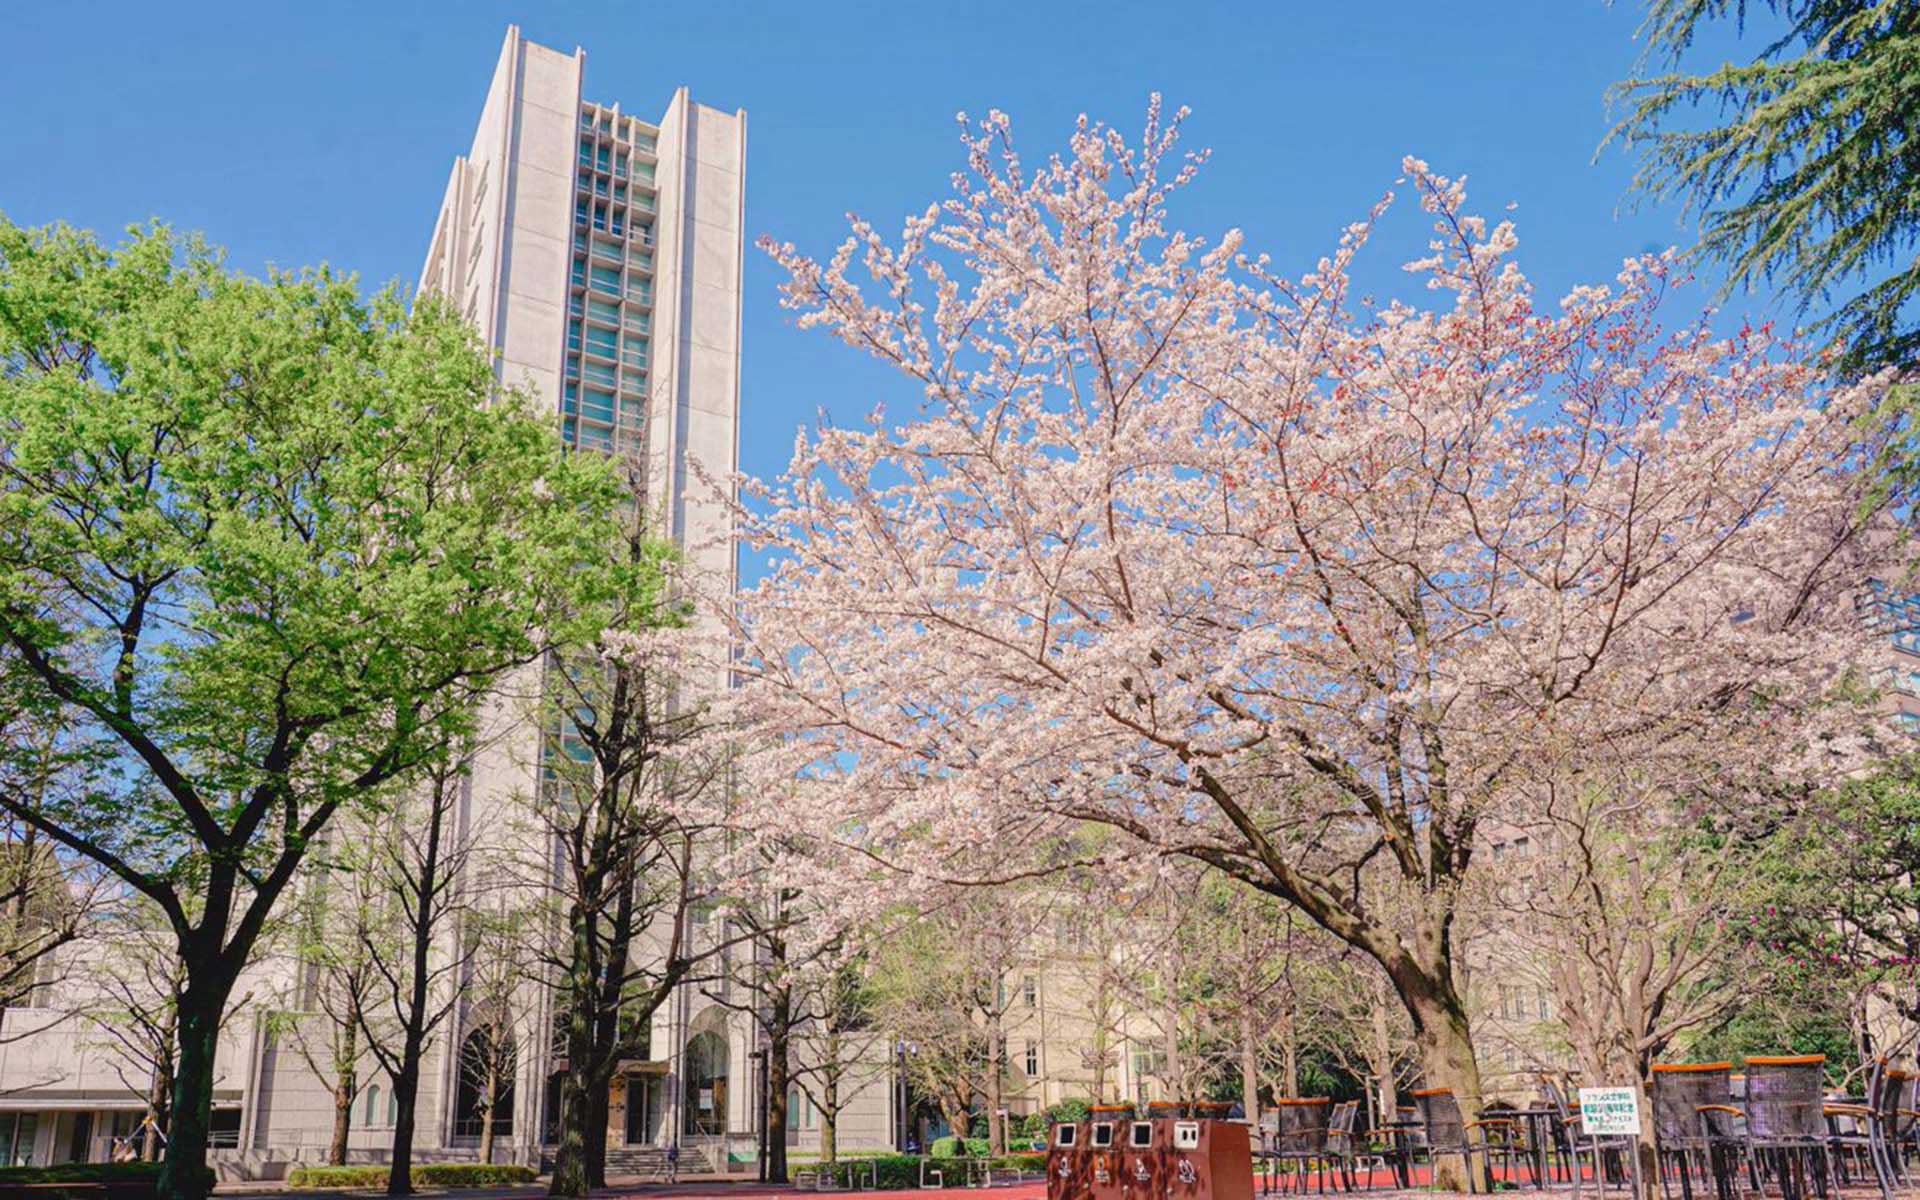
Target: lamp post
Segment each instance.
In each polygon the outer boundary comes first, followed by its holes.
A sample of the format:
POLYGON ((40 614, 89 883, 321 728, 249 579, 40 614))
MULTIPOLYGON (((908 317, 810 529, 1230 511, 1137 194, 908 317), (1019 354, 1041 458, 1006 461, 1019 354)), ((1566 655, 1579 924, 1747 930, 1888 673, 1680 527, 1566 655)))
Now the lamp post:
POLYGON ((759 1182, 767 1182, 768 1176, 767 1160, 768 1148, 769 1090, 768 1049, 763 1047, 750 1052, 749 1057, 754 1060, 757 1079, 756 1091, 758 1108, 757 1121, 757 1162, 759 1182))
POLYGON ((895 1133, 895 1146, 897 1151, 905 1152, 911 1125, 911 1096, 907 1070, 908 1056, 917 1056, 917 1045, 901 1039, 895 1044, 896 1062, 896 1099, 897 1127, 895 1133))

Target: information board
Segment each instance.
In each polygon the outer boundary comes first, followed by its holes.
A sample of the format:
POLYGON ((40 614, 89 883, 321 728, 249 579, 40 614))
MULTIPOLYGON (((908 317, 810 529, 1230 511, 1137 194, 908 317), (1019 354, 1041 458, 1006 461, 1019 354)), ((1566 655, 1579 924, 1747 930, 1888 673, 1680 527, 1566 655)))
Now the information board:
POLYGON ((1638 1095, 1632 1087, 1581 1087, 1579 1091, 1581 1135, 1589 1137, 1638 1136, 1641 1132, 1641 1117, 1638 1095))

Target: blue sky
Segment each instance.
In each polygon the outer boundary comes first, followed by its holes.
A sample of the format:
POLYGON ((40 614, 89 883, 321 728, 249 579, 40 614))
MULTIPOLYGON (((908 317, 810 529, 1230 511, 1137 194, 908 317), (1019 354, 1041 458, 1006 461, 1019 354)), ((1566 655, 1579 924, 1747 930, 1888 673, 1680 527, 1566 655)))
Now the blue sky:
MULTIPOLYGON (((1447 174, 1467 173, 1475 209, 1495 218, 1515 203, 1520 263, 1550 301, 1576 282, 1610 278, 1624 255, 1690 240, 1674 209, 1630 210, 1623 199, 1631 163, 1617 150, 1593 160, 1608 123, 1603 94, 1637 59, 1635 0, 1342 0, 1338 3, 826 3, 423 3, 255 3, 26 5, 13 12, 0 82, 0 209, 19 222, 68 221, 106 231, 152 216, 207 233, 245 270, 328 262, 374 281, 415 279, 451 158, 466 147, 508 22, 550 46, 587 48, 589 97, 652 115, 682 83, 705 104, 749 110, 748 228, 824 253, 840 238, 849 209, 889 226, 943 193, 959 160, 953 113, 1007 110, 1029 155, 1061 145, 1080 111, 1135 131, 1151 91, 1192 108, 1186 144, 1213 149, 1213 162, 1174 210, 1178 225, 1209 236, 1236 225, 1289 272, 1310 266, 1397 176, 1402 154, 1416 153, 1447 174)), ((888 396, 889 381, 821 333, 799 334, 775 303, 776 271, 754 251, 746 275, 743 466, 764 476, 783 466, 795 428, 823 408, 847 422, 888 396)), ((1397 222, 1367 255, 1362 282, 1386 290, 1425 242, 1408 197, 1397 222)), ((1717 28, 1698 47, 1701 63, 1750 54, 1758 39, 1717 28)), ((1763 295, 1733 299, 1728 316, 1768 311, 1763 295)))

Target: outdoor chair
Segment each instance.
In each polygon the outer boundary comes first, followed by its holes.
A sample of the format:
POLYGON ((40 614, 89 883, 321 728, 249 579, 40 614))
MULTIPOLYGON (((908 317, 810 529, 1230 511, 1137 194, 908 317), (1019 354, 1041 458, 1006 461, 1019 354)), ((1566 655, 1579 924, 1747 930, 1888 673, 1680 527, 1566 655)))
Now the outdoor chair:
POLYGON ((1739 1145, 1728 1116, 1731 1063, 1721 1062, 1700 1064, 1655 1064, 1651 1069, 1651 1102, 1657 1162, 1663 1196, 1671 1196, 1670 1167, 1676 1167, 1683 1200, 1692 1200, 1694 1179, 1711 1180, 1718 1200, 1732 1200, 1739 1145))
POLYGON ((1827 1196, 1832 1163, 1825 1124, 1824 1055, 1747 1058, 1745 1112, 1748 1159, 1757 1190, 1763 1190, 1762 1175, 1772 1175, 1779 1183, 1784 1200, 1797 1200, 1806 1195, 1809 1181, 1818 1195, 1827 1196))
POLYGON ((1888 1149, 1890 1164, 1896 1177, 1904 1181, 1910 1180, 1905 1165, 1908 1150, 1920 1150, 1920 1076, 1912 1072, 1901 1072, 1901 1077, 1889 1099, 1895 1106, 1895 1115, 1888 1133, 1888 1149))
POLYGON ((1424 1156, 1430 1157, 1430 1150, 1425 1122, 1420 1108, 1416 1106, 1401 1106, 1396 1109, 1396 1116, 1399 1121, 1406 1123, 1411 1127, 1406 1140, 1409 1160, 1416 1163, 1424 1156))
POLYGON ((1433 1190, 1440 1160, 1458 1156, 1464 1163, 1469 1192, 1474 1190, 1476 1181, 1475 1160, 1479 1159, 1482 1171, 1479 1182, 1491 1183, 1491 1158, 1504 1155, 1511 1170, 1512 1148, 1511 1143, 1490 1143, 1486 1136, 1490 1129, 1510 1130, 1512 1122, 1497 1118, 1466 1122, 1451 1089, 1439 1088, 1413 1092, 1424 1123, 1431 1168, 1428 1177, 1429 1191, 1433 1190))
MULTIPOLYGON (((1577 1196, 1583 1184, 1583 1170, 1580 1157, 1581 1131, 1578 1115, 1559 1082, 1543 1072, 1539 1077, 1541 1091, 1547 1106, 1555 1111, 1549 1128, 1550 1150, 1558 1155, 1560 1165, 1577 1196)), ((1601 1180, 1599 1152, 1594 1149, 1596 1188, 1601 1180)), ((1553 1167, 1553 1155, 1548 1160, 1550 1173, 1553 1167)))
POLYGON ((1314 1169, 1319 1169, 1319 1188, 1324 1193, 1330 1164, 1329 1141, 1331 1100, 1326 1098, 1280 1099, 1275 1102, 1275 1111, 1278 1119, 1274 1155, 1279 1172, 1279 1189, 1285 1192, 1290 1175, 1297 1185, 1297 1190, 1304 1192, 1314 1169))
POLYGON ((1375 1171, 1388 1169, 1385 1160, 1369 1148, 1361 1146, 1354 1128, 1358 1115, 1359 1101, 1346 1101, 1335 1106, 1329 1123, 1327 1146, 1329 1155, 1339 1167, 1348 1192, 1355 1190, 1357 1173, 1364 1170, 1365 1186, 1370 1192, 1373 1188, 1375 1171))
MULTIPOLYGON (((1515 1105, 1495 1099, 1484 1104, 1482 1109, 1483 1139, 1488 1149, 1490 1167, 1493 1160, 1498 1159, 1506 1165, 1507 1177, 1503 1182, 1513 1184, 1517 1181, 1516 1163, 1532 1167, 1533 1151, 1527 1140, 1527 1123, 1516 1116, 1515 1105)), ((1496 1186, 1503 1181, 1496 1178, 1496 1186)))
POLYGON ((1900 1138, 1902 1127, 1914 1119, 1909 1108, 1915 1076, 1893 1067, 1884 1056, 1871 1064, 1865 1104, 1829 1103, 1823 1107, 1828 1126, 1828 1148, 1844 1176, 1853 1156, 1864 1154, 1884 1199, 1890 1200, 1895 1189, 1908 1186, 1900 1138))

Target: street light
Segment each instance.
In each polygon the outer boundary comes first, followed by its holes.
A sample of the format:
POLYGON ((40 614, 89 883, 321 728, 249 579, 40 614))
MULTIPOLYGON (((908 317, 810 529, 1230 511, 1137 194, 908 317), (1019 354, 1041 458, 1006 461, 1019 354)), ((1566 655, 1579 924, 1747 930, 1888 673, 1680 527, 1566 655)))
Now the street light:
POLYGON ((895 1145, 896 1151, 905 1152, 910 1124, 910 1096, 906 1062, 910 1055, 917 1056, 917 1045, 904 1040, 896 1041, 896 1100, 897 1122, 895 1145))
POLYGON ((758 1111, 757 1152, 758 1178, 761 1183, 768 1182, 768 1130, 770 1077, 768 1068, 769 1050, 764 1047, 750 1052, 749 1057, 756 1062, 758 1111))

